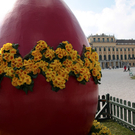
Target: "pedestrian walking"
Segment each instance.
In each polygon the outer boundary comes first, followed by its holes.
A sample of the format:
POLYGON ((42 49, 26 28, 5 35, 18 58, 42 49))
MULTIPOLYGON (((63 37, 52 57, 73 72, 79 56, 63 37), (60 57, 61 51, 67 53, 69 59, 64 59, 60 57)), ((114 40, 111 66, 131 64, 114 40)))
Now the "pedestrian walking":
POLYGON ((130 71, 130 66, 128 64, 128 70, 126 71, 130 71))
POLYGON ((124 72, 126 72, 126 66, 124 66, 124 72))

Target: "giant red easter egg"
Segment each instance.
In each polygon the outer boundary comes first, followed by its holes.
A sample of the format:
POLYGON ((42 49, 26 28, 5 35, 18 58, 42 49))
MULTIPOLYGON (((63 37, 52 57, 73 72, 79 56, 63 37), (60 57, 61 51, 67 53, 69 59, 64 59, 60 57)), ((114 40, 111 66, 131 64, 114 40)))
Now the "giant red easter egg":
MULTIPOLYGON (((8 78, 4 78, 1 83, 0 92, 0 130, 5 131, 12 134, 21 135, 83 135, 87 135, 92 125, 96 111, 97 105, 98 89, 98 85, 95 84, 92 77, 89 82, 85 85, 80 84, 74 77, 70 77, 66 84, 66 88, 57 92, 52 91, 50 83, 46 82, 45 78, 41 75, 37 75, 39 76, 34 80, 34 85, 33 92, 29 92, 27 96, 23 91, 17 89, 11 85, 11 80, 8 78)), ((55 49, 60 42, 67 40, 72 44, 74 49, 78 51, 80 55, 82 52, 83 44, 89 46, 87 39, 84 34, 79 24, 75 17, 65 3, 61 0, 18 0, 15 5, 12 11, 6 16, 2 26, 0 28, 1 32, 0 37, 0 47, 2 47, 4 43, 10 42, 11 43, 19 43, 19 50, 21 55, 24 56, 31 50, 38 40, 45 40, 47 44, 51 46, 55 49)))

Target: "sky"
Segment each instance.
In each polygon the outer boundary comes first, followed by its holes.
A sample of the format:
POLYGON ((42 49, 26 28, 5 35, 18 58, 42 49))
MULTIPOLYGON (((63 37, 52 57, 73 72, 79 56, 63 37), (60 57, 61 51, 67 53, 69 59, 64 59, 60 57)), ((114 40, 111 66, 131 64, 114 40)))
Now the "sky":
MULTIPOLYGON (((100 34, 105 33, 103 34, 110 35, 114 35, 116 39, 135 39, 135 0, 63 0, 69 7, 73 13, 76 17, 84 32, 87 37, 91 35, 100 34)), ((0 23, 1 23, 6 13, 10 11, 12 8, 16 0, 0 0, 0 23)))

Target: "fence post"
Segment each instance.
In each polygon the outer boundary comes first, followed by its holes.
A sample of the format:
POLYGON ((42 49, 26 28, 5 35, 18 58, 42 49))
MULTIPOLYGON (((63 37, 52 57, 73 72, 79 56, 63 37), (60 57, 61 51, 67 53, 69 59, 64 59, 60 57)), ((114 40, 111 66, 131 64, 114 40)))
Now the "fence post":
MULTIPOLYGON (((116 105, 115 104, 113 105, 114 109, 113 107, 114 112, 114 116, 116 116, 116 105)), ((116 101, 114 96, 113 99, 114 103, 116 101)))
POLYGON ((110 105, 109 101, 110 99, 110 95, 108 93, 106 96, 107 108, 107 118, 110 119, 110 105))
MULTIPOLYGON (((131 123, 131 112, 132 111, 128 110, 128 122, 131 123)), ((131 107, 131 102, 128 101, 128 106, 131 107)))
MULTIPOLYGON (((128 109, 124 108, 124 120, 127 121, 127 110, 128 109)), ((124 104, 126 107, 126 100, 124 100, 124 104)))
POLYGON ((112 108, 113 106, 111 102, 112 100, 112 96, 110 96, 110 111, 111 117, 112 119, 113 109, 112 108))
MULTIPOLYGON (((105 95, 102 95, 102 100, 105 100, 105 95)), ((104 106, 105 102, 106 101, 102 101, 102 106, 104 106)), ((106 116, 103 114, 103 118, 104 117, 106 116)), ((105 113, 105 109, 104 112, 102 112, 105 113)))
MULTIPOLYGON (((123 108, 121 107, 120 106, 121 118, 123 121, 123 108)), ((120 104, 122 104, 122 99, 120 99, 120 104)))
MULTIPOLYGON (((119 106, 117 104, 117 116, 119 119, 119 106)), ((118 97, 116 101, 117 101, 118 104, 119 102, 119 98, 118 97)))
POLYGON ((98 105, 97 110, 100 111, 100 96, 98 96, 98 105))
MULTIPOLYGON (((132 112, 133 118, 133 125, 135 125, 135 112, 134 111, 132 112)), ((132 107, 135 108, 135 103, 132 103, 132 107)))

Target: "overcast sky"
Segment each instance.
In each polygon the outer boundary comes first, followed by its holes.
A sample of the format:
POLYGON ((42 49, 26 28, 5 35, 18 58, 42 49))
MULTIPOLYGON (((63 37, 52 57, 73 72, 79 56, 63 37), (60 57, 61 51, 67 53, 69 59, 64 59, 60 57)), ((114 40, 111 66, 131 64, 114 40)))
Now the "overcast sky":
MULTIPOLYGON (((88 36, 92 34, 100 34, 105 33, 103 34, 113 35, 118 39, 135 39, 135 0, 64 0, 66 3, 70 8, 75 15, 79 22, 86 36, 88 36)), ((0 0, 0 22, 1 22, 7 12, 12 8, 14 3, 17 0, 0 0)))

